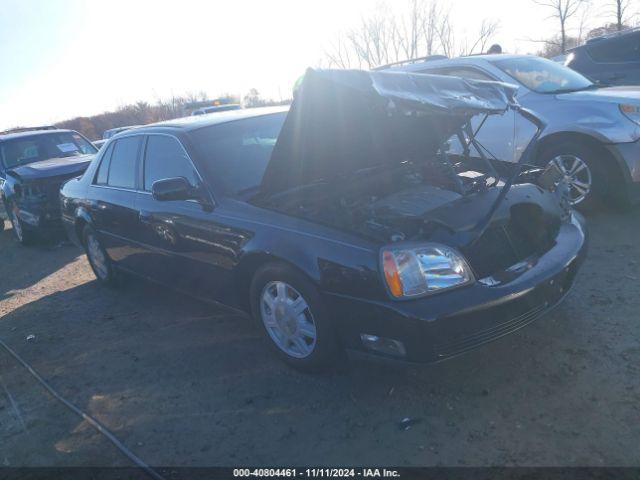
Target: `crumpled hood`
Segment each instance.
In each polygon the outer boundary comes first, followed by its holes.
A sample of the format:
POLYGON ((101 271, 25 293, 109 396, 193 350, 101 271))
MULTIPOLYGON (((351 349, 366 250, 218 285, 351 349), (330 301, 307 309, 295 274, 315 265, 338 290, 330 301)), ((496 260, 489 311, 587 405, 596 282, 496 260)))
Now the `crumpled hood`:
POLYGON ((623 103, 627 102, 636 104, 640 104, 640 86, 617 86, 615 87, 606 87, 597 89, 558 94, 557 98, 561 100, 574 101, 594 102, 617 103, 623 103))
POLYGON ((86 169, 94 157, 93 154, 79 156, 58 158, 53 158, 16 167, 9 169, 7 173, 20 178, 24 181, 29 181, 43 179, 60 176, 81 175, 86 169))
POLYGON ((306 74, 287 116, 261 183, 261 193, 268 195, 317 182, 346 177, 362 169, 401 163, 410 155, 417 153, 425 158, 436 153, 440 146, 475 114, 501 114, 513 104, 516 88, 508 84, 465 80, 461 78, 393 71, 310 70, 306 74))

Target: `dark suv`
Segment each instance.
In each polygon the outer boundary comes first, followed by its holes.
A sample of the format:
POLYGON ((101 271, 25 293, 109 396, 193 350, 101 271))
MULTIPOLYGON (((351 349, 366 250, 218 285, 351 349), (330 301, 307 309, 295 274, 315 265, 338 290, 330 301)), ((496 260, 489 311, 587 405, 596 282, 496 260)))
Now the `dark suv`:
POLYGON ((87 139, 77 132, 69 130, 34 130, 0 135, 0 199, 12 224, 16 239, 23 244, 28 244, 39 234, 63 231, 60 221, 59 192, 60 186, 67 180, 83 173, 98 150, 87 139))
POLYGON ((571 50, 565 62, 566 65, 600 83, 613 86, 622 85, 640 85, 640 28, 612 34, 591 39, 584 44, 571 50))

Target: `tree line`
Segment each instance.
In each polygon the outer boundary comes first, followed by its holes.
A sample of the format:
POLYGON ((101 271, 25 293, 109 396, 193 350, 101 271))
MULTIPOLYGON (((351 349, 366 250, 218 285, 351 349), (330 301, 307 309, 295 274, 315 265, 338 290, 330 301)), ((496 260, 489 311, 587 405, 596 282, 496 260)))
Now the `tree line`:
MULTIPOLYGON (((394 62, 438 54, 449 57, 485 53, 499 31, 500 23, 498 19, 484 18, 479 21, 475 30, 462 32, 458 29, 449 4, 441 0, 394 0, 392 9, 390 0, 380 2, 368 15, 364 15, 356 25, 341 33, 329 44, 318 66, 332 68, 352 68, 369 69, 394 62)), ((550 38, 528 40, 542 44, 537 54, 549 58, 559 55, 593 37, 625 29, 636 24, 638 13, 636 4, 639 0, 529 0, 548 12, 550 20, 556 23, 557 33, 550 38)), ((87 117, 79 117, 57 123, 57 127, 77 130, 92 140, 100 138, 105 130, 121 126, 145 124, 181 117, 190 114, 189 105, 207 100, 207 93, 201 92, 157 101, 154 105, 143 101, 121 107, 114 111, 87 117)), ((287 104, 291 99, 277 101, 263 98, 256 89, 252 89, 241 99, 236 95, 226 94, 216 99, 222 103, 242 103, 247 107, 287 104)))
MULTIPOLYGON (((169 98, 164 100, 157 100, 154 104, 142 101, 122 106, 113 111, 91 116, 79 117, 59 122, 54 125, 60 128, 75 130, 92 140, 101 139, 104 131, 113 128, 131 125, 143 125, 178 118, 189 115, 193 109, 192 105, 206 103, 213 105, 214 101, 204 92, 198 92, 169 98)), ((254 107, 287 104, 291 99, 277 100, 263 98, 256 89, 252 89, 241 99, 238 95, 230 94, 223 94, 214 100, 220 104, 241 103, 246 107, 254 107)))
MULTIPOLYGON (((362 17, 359 23, 339 34, 330 44, 325 53, 323 65, 333 68, 371 68, 396 62, 438 54, 450 57, 485 53, 500 29, 500 20, 489 18, 480 19, 475 30, 463 32, 456 28, 456 20, 452 14, 451 5, 440 0, 405 0, 379 3, 373 12, 362 17)), ((541 44, 540 50, 534 53, 547 57, 559 55, 591 38, 615 31, 620 31, 636 24, 637 12, 635 2, 639 0, 529 0, 549 12, 549 20, 555 22, 557 34, 545 39, 527 39, 541 44), (603 23, 593 26, 594 20, 603 23)))

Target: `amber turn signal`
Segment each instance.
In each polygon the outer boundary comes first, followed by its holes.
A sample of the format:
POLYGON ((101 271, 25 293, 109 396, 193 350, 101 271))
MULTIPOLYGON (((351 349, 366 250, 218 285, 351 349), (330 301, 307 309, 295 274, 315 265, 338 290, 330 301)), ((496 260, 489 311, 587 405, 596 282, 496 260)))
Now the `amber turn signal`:
POLYGON ((403 287, 394 257, 391 252, 385 251, 383 254, 383 266, 385 278, 390 291, 395 297, 401 297, 403 294, 403 287))

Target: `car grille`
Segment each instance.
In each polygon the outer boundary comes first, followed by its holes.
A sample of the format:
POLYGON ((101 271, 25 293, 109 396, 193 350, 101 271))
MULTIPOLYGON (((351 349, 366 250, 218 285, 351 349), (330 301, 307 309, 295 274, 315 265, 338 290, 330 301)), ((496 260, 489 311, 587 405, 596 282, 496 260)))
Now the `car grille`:
POLYGON ((535 320, 550 307, 544 303, 533 307, 521 314, 513 317, 502 323, 482 331, 477 332, 471 335, 448 342, 435 345, 435 349, 438 359, 442 359, 455 356, 473 349, 477 347, 515 331, 527 325, 535 320))

